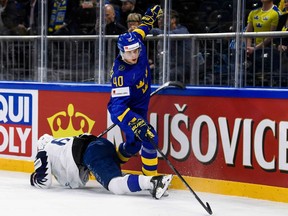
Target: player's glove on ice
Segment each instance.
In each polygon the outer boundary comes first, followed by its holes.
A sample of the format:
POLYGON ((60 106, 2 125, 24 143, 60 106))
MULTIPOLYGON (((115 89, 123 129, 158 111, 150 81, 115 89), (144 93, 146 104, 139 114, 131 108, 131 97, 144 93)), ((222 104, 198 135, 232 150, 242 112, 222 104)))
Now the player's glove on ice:
POLYGON ((34 162, 35 172, 32 173, 30 177, 30 184, 38 188, 49 188, 51 185, 52 180, 51 179, 51 167, 48 156, 46 151, 39 151, 36 156, 36 158, 34 162))

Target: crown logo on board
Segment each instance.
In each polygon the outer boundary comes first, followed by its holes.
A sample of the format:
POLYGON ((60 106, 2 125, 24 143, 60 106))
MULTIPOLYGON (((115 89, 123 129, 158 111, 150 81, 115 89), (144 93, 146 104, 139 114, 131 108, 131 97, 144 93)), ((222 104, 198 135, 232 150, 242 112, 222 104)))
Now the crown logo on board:
POLYGON ((69 104, 67 108, 67 112, 65 111, 61 111, 48 118, 47 119, 49 125, 52 133, 52 136, 56 138, 64 137, 77 136, 84 133, 91 133, 92 129, 94 125, 95 121, 91 119, 87 116, 84 114, 80 112, 75 112, 73 104, 69 104))

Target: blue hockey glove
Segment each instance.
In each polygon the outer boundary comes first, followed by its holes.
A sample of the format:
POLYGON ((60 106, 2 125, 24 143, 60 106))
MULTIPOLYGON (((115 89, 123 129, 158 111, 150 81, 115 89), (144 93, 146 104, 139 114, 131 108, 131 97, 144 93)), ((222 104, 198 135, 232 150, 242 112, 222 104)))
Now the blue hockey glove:
POLYGON ((134 133, 136 137, 142 141, 150 142, 151 139, 155 141, 154 142, 158 143, 158 137, 155 130, 142 119, 134 119, 128 123, 134 133))
POLYGON ((160 6, 158 5, 154 6, 151 10, 151 8, 148 9, 144 15, 141 20, 141 24, 143 24, 148 26, 152 29, 154 24, 158 18, 159 17, 163 15, 163 12, 160 6))
POLYGON ((34 163, 35 172, 32 173, 30 177, 30 184, 38 188, 49 188, 51 185, 52 180, 51 173, 51 167, 48 156, 46 151, 39 151, 36 156, 34 163))

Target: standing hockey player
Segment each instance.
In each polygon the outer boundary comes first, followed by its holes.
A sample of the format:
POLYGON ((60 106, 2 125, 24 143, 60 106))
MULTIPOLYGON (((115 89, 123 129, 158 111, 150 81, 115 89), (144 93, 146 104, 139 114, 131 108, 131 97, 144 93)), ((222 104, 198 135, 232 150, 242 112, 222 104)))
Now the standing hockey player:
POLYGON ((88 181, 90 172, 94 175, 97 181, 105 188, 115 194, 125 194, 145 190, 149 191, 155 199, 160 199, 167 189, 172 179, 172 175, 147 176, 141 175, 127 174, 123 176, 120 167, 119 159, 114 146, 111 142, 103 138, 98 138, 92 135, 84 134, 77 137, 66 137, 55 139, 52 136, 45 134, 39 138, 37 145, 37 154, 34 163, 35 171, 31 174, 30 181, 31 185, 40 188, 50 188, 52 183, 52 175, 54 175, 56 180, 63 186, 69 188, 75 188, 84 187, 88 181))
POLYGON ((159 5, 155 5, 152 9, 148 9, 141 20, 141 24, 135 29, 132 32, 119 35, 117 43, 120 53, 115 60, 111 72, 111 81, 112 87, 111 96, 108 107, 113 123, 117 124, 125 134, 126 141, 120 144, 117 150, 117 153, 122 163, 127 162, 130 158, 141 150, 142 171, 144 175, 150 176, 153 175, 157 175, 158 158, 156 150, 151 143, 151 141, 156 145, 158 145, 158 135, 152 126, 148 124, 147 115, 150 98, 151 86, 151 75, 145 46, 142 42, 153 26, 158 17, 162 15, 162 11, 159 5))

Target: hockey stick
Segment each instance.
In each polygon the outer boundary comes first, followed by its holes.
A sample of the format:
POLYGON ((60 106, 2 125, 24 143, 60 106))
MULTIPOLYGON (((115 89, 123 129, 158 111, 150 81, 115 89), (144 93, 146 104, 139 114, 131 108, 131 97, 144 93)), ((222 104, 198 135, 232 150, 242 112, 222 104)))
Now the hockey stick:
MULTIPOLYGON (((183 89, 185 88, 184 84, 178 81, 169 81, 165 83, 158 88, 150 94, 150 98, 152 97, 160 91, 166 88, 171 87, 175 87, 183 89)), ((110 125, 107 129, 97 136, 97 138, 99 138, 106 134, 109 131, 117 125, 115 124, 111 124, 113 125, 110 125)))
POLYGON ((185 87, 184 84, 178 81, 169 81, 165 83, 154 91, 154 92, 151 93, 150 96, 151 97, 156 94, 160 91, 168 87, 176 87, 182 89, 186 88, 185 87))
POLYGON ((208 202, 206 202, 206 206, 203 202, 195 192, 186 181, 179 172, 172 164, 164 154, 158 147, 154 141, 153 139, 149 138, 150 142, 153 146, 160 154, 165 160, 169 166, 180 179, 187 187, 193 194, 197 200, 210 215, 213 213, 211 208, 208 202))

